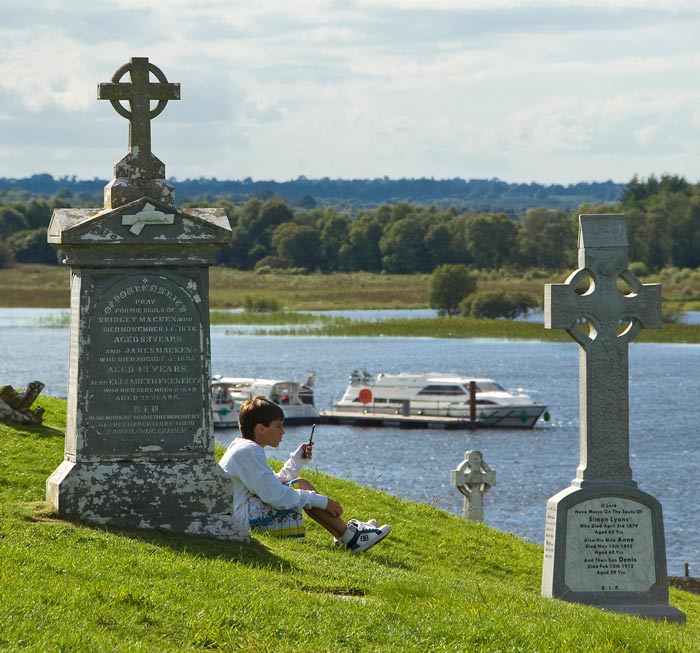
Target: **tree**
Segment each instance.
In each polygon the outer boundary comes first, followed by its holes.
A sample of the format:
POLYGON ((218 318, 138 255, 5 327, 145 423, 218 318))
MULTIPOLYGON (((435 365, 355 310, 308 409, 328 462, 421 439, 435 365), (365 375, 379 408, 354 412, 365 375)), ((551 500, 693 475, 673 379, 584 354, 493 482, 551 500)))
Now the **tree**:
POLYGON ((235 220, 230 246, 219 255, 217 261, 243 269, 252 269, 260 259, 272 254, 272 235, 274 231, 280 224, 293 221, 294 215, 291 209, 278 197, 273 197, 263 202, 258 199, 251 200, 237 211, 235 217, 229 220, 235 220))
POLYGON ((531 294, 518 292, 510 293, 495 291, 486 291, 471 294, 460 303, 460 311, 463 315, 478 318, 485 318, 494 319, 501 318, 512 319, 525 314, 530 310, 539 306, 537 299, 531 294))
POLYGON ((429 303, 431 308, 437 309, 439 313, 449 316, 456 315, 459 311, 459 306, 461 301, 476 290, 477 280, 464 264, 444 264, 435 269, 430 278, 429 287, 429 303))
POLYGON ((518 260, 521 265, 538 267, 548 269, 562 269, 572 266, 576 260, 577 224, 572 217, 561 211, 554 211, 543 208, 531 209, 521 222, 518 237, 518 260))
POLYGON ((289 267, 304 268, 308 270, 316 270, 322 258, 320 236, 316 228, 308 225, 301 225, 291 222, 286 222, 278 226, 272 234, 272 246, 281 260, 289 267))
POLYGON ((391 223, 384 231, 379 243, 382 254, 382 268, 391 273, 406 274, 431 271, 431 257, 427 254, 424 242, 424 238, 426 230, 424 223, 418 216, 410 216, 391 223))
POLYGON ((447 263, 469 263, 463 235, 463 221, 450 217, 449 221, 443 221, 431 224, 428 228, 424 240, 424 247, 430 262, 430 270, 434 270, 437 266, 447 263))
POLYGON ((466 239, 467 247, 472 264, 479 268, 492 268, 496 269, 512 262, 512 257, 516 248, 517 236, 517 226, 507 215, 501 213, 497 214, 483 214, 475 216, 466 222, 466 239))
POLYGON ((340 269, 341 263, 339 254, 342 246, 348 240, 348 236, 351 224, 349 219, 346 215, 342 215, 330 209, 318 222, 318 227, 320 230, 320 238, 323 261, 322 265, 324 270, 333 272, 340 269))
POLYGON ((11 247, 4 241, 0 239, 0 269, 7 268, 11 267, 14 263, 14 253, 11 247))
POLYGON ((58 259, 57 250, 47 242, 46 228, 38 228, 40 229, 25 230, 12 234, 7 240, 7 244, 11 247, 14 252, 16 261, 24 263, 36 263, 54 265, 58 264, 58 259))
POLYGON ((339 254, 339 268, 348 271, 362 271, 379 272, 381 268, 381 253, 379 245, 383 227, 375 213, 364 212, 352 223, 348 235, 348 241, 342 245, 339 254))
POLYGON ((0 206, 0 239, 6 238, 11 234, 22 230, 26 230, 28 226, 25 218, 23 214, 15 208, 10 206, 0 206))

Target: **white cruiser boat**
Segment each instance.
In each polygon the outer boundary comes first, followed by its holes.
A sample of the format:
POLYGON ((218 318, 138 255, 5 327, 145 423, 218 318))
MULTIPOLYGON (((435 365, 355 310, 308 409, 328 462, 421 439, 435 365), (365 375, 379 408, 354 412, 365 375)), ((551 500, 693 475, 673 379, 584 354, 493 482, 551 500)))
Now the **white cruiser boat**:
POLYGON ((301 384, 293 381, 256 378, 214 376, 212 380, 212 403, 213 425, 218 428, 236 428, 241 402, 256 396, 263 396, 280 406, 284 413, 285 424, 310 424, 318 421, 319 414, 314 405, 314 374, 310 373, 305 383, 301 384))
POLYGON ((440 373, 414 374, 405 373, 372 375, 363 370, 355 370, 350 377, 350 383, 341 400, 333 405, 334 413, 359 413, 367 415, 397 415, 405 417, 423 416, 475 420, 479 425, 508 428, 531 428, 546 411, 546 405, 521 392, 513 392, 506 390, 492 379, 440 373), (472 399, 470 386, 473 380, 474 394, 472 399))

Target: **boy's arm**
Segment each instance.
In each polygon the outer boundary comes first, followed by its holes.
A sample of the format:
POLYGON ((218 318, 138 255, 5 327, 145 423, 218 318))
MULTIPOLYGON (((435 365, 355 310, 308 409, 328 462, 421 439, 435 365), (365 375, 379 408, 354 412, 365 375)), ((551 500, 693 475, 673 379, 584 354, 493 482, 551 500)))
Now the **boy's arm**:
POLYGON ((301 469, 307 460, 303 456, 303 450, 304 446, 302 443, 295 451, 290 454, 290 456, 277 474, 279 481, 283 483, 287 483, 297 478, 301 469))
POLYGON ((326 509, 328 502, 328 497, 313 491, 294 489, 280 482, 280 479, 269 466, 262 450, 258 451, 251 449, 250 455, 238 456, 229 472, 239 478, 249 491, 259 497, 262 501, 279 509, 290 509, 317 508, 326 509))

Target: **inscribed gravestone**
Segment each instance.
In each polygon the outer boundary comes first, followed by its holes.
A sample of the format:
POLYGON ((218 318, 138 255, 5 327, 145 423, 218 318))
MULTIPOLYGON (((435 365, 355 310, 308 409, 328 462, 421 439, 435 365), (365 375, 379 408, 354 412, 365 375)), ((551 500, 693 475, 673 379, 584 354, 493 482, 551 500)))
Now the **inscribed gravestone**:
POLYGON ((656 284, 642 285, 627 269, 627 243, 624 215, 581 215, 579 219, 579 268, 562 284, 548 284, 545 288, 545 328, 566 328, 579 345, 580 437, 580 463, 571 486, 548 500, 542 585, 542 595, 598 606, 616 612, 681 623, 685 621, 685 615, 669 605, 662 512, 660 502, 638 488, 629 465, 628 345, 642 328, 661 327, 660 287, 656 284), (589 323, 589 334, 578 323, 582 321, 589 323))
POLYGON ((215 462, 210 403, 210 352, 208 270, 220 248, 230 241, 228 217, 219 209, 189 209, 184 213, 173 206, 173 189, 164 182, 165 167, 151 154, 149 121, 162 110, 167 99, 179 99, 179 85, 168 84, 162 72, 143 58, 135 58, 116 72, 112 82, 99 88, 98 96, 111 100, 130 121, 129 154, 115 166, 115 177, 105 189, 104 209, 55 209, 47 238, 61 250, 64 264, 71 266, 71 309, 68 408, 65 459, 47 481, 47 500, 56 507, 60 516, 122 526, 158 528, 225 539, 246 539, 248 527, 232 518, 232 482, 215 462), (134 86, 117 81, 128 71, 134 86), (150 110, 149 101, 159 99, 156 109, 150 110), (117 100, 130 102, 128 111, 117 100), (150 72, 159 82, 148 82, 150 72))

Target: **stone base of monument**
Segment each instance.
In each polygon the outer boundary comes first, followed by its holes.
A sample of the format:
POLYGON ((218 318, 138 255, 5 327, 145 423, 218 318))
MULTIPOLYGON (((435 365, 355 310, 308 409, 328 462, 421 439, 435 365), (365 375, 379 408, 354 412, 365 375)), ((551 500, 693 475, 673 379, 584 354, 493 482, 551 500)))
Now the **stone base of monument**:
POLYGON ((135 528, 154 529, 226 540, 249 540, 248 525, 237 521, 232 514, 232 495, 230 479, 216 463, 206 460, 179 462, 175 461, 159 462, 118 461, 76 462, 64 460, 46 481, 47 500, 58 512, 59 517, 84 521, 96 524, 135 528))
POLYGON ((661 504, 652 496, 638 489, 635 484, 604 483, 569 487, 549 499, 547 507, 542 595, 598 607, 618 613, 675 623, 685 623, 685 614, 668 604, 668 581, 666 568, 665 545, 661 504))

